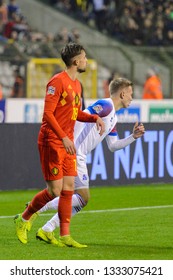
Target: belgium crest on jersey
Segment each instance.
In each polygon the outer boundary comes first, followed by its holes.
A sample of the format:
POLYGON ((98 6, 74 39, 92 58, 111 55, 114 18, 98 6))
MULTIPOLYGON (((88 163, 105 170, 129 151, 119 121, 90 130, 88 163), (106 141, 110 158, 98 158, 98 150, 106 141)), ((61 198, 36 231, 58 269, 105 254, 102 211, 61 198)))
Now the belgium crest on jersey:
POLYGON ((52 168, 52 171, 53 175, 57 175, 59 172, 58 168, 57 167, 53 167, 55 168, 52 168))
POLYGON ((75 97, 75 105, 79 105, 80 101, 80 99, 79 95, 76 94, 75 97))

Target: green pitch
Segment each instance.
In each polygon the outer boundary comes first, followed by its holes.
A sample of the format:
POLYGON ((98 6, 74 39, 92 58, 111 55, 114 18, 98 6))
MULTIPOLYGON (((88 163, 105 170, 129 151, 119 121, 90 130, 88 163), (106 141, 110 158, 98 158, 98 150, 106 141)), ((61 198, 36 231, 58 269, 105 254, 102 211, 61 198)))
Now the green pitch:
MULTIPOLYGON (((53 212, 46 213, 46 215, 41 215, 35 222, 31 231, 28 236, 29 240, 28 244, 24 245, 19 242, 15 234, 15 228, 13 220, 14 215, 23 211, 26 202, 30 200, 37 191, 22 191, 0 192, 0 260, 6 260, 80 260, 162 260, 173 260, 173 185, 159 185, 143 186, 109 187, 91 188, 91 198, 88 206, 83 209, 83 211, 72 218, 71 227, 71 234, 77 241, 88 245, 88 248, 83 249, 67 248, 59 248, 36 240, 35 235, 36 231, 40 227, 52 216, 53 212)), ((55 234, 58 238, 58 229, 55 234)))

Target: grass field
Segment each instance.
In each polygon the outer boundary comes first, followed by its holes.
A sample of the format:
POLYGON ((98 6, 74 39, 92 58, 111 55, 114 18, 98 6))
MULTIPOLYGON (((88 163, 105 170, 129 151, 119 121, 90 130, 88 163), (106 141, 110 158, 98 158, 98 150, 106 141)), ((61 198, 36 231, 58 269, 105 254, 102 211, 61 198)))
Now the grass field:
MULTIPOLYGON (((42 214, 35 222, 29 236, 29 242, 25 245, 21 244, 17 239, 13 219, 14 215, 23 211, 25 203, 30 200, 37 191, 37 190, 0 192, 0 230, 1 234, 0 243, 0 259, 3 260, 98 260, 173 260, 173 185, 165 185, 112 187, 91 188, 91 198, 87 207, 80 213, 72 218, 71 227, 72 236, 79 242, 87 244, 88 248, 83 249, 67 248, 60 248, 36 240, 35 235, 37 229, 41 226, 52 216, 52 212, 46 213, 46 215, 42 214)), ((58 229, 56 234, 58 237, 58 229)))

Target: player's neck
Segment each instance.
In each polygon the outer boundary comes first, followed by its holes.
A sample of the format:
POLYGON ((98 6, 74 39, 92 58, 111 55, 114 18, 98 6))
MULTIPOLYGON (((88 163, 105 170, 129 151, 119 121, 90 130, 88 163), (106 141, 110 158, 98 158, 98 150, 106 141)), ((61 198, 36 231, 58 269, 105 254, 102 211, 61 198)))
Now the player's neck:
POLYGON ((117 111, 122 108, 122 105, 119 99, 120 98, 112 97, 111 98, 112 100, 114 105, 115 111, 117 111))
POLYGON ((76 69, 71 68, 67 68, 65 71, 68 75, 73 81, 76 80, 78 74, 76 70, 76 69))

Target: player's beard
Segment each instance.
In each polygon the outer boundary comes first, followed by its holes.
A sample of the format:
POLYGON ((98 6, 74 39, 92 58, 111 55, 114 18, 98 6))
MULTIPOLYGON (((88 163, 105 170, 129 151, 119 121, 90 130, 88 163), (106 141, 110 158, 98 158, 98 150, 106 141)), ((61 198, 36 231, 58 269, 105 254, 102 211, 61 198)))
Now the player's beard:
POLYGON ((77 72, 80 73, 82 73, 86 71, 86 69, 78 68, 77 67, 77 72))

